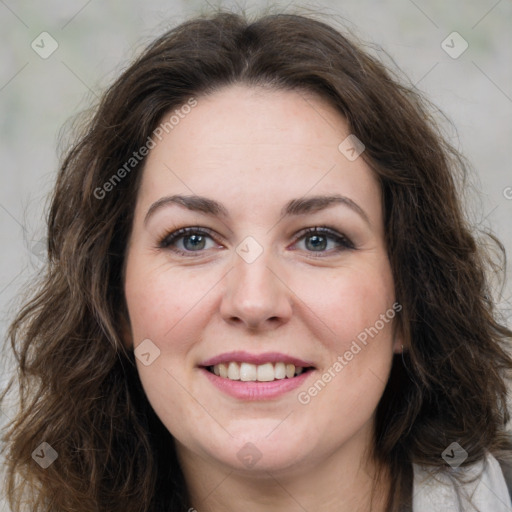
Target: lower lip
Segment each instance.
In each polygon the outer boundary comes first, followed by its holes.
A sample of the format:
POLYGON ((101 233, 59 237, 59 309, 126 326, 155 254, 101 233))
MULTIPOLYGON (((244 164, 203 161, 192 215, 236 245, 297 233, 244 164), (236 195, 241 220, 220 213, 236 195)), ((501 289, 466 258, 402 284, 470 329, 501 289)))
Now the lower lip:
POLYGON ((212 373, 204 368, 200 368, 212 384, 225 393, 235 398, 245 400, 265 400, 278 397, 299 387, 309 377, 313 370, 309 370, 296 377, 276 380, 267 382, 245 381, 237 381, 220 377, 212 373))

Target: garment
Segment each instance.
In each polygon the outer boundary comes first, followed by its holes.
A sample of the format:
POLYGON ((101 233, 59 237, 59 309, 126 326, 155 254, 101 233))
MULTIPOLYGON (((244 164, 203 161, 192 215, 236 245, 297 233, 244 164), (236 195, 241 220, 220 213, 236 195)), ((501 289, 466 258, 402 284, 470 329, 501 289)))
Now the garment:
POLYGON ((413 494, 413 512, 512 512, 512 503, 504 474, 496 458, 488 452, 485 459, 467 467, 450 468, 447 472, 435 474, 433 470, 427 467, 413 464, 414 473, 413 494), (454 476, 462 477, 464 484, 458 483, 454 476))

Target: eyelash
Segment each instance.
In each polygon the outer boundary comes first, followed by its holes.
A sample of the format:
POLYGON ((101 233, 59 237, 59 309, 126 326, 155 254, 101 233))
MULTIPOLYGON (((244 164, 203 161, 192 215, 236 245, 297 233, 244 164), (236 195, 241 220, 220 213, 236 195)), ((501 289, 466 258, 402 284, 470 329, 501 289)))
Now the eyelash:
MULTIPOLYGON (((313 254, 316 252, 319 254, 312 257, 325 257, 325 254, 330 255, 333 251, 337 253, 347 250, 354 250, 355 246, 347 237, 339 233, 334 229, 328 226, 318 226, 305 229, 298 235, 294 243, 313 235, 320 235, 337 242, 342 246, 329 251, 307 251, 313 254)), ((188 257, 194 257, 195 251, 199 254, 204 250, 192 251, 184 251, 180 249, 169 247, 174 243, 179 240, 195 234, 200 235, 207 236, 214 239, 214 232, 206 228, 194 227, 186 227, 167 234, 160 240, 157 246, 158 249, 168 249, 178 254, 188 257)))

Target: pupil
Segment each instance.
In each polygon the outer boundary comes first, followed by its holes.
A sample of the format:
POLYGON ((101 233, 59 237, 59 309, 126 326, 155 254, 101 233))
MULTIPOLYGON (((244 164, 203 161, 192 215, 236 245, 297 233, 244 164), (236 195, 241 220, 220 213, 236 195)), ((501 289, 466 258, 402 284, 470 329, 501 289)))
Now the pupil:
POLYGON ((313 235, 309 237, 308 238, 306 244, 307 245, 311 245, 313 249, 325 249, 326 245, 326 238, 322 236, 317 235, 313 235))
POLYGON ((204 244, 204 240, 202 235, 191 235, 185 238, 185 247, 188 249, 192 249, 203 248, 204 244), (189 242, 193 241, 191 247, 187 247, 187 241, 189 242))

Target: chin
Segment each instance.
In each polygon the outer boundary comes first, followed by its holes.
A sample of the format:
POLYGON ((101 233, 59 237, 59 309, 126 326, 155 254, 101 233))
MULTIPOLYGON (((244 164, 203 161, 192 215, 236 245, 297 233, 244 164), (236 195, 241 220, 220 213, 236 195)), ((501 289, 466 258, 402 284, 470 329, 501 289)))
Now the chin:
MULTIPOLYGON (((219 463, 228 467, 232 470, 238 472, 249 472, 255 476, 259 474, 268 478, 268 472, 278 473, 297 468, 304 456, 306 447, 310 450, 314 444, 309 436, 300 434, 297 428, 290 428, 276 427, 282 420, 261 420, 246 426, 242 434, 231 437, 223 432, 222 441, 218 440, 211 444, 212 438, 205 440, 209 445, 203 447, 205 452, 219 463)), ((243 428, 242 422, 238 427, 243 428)))

